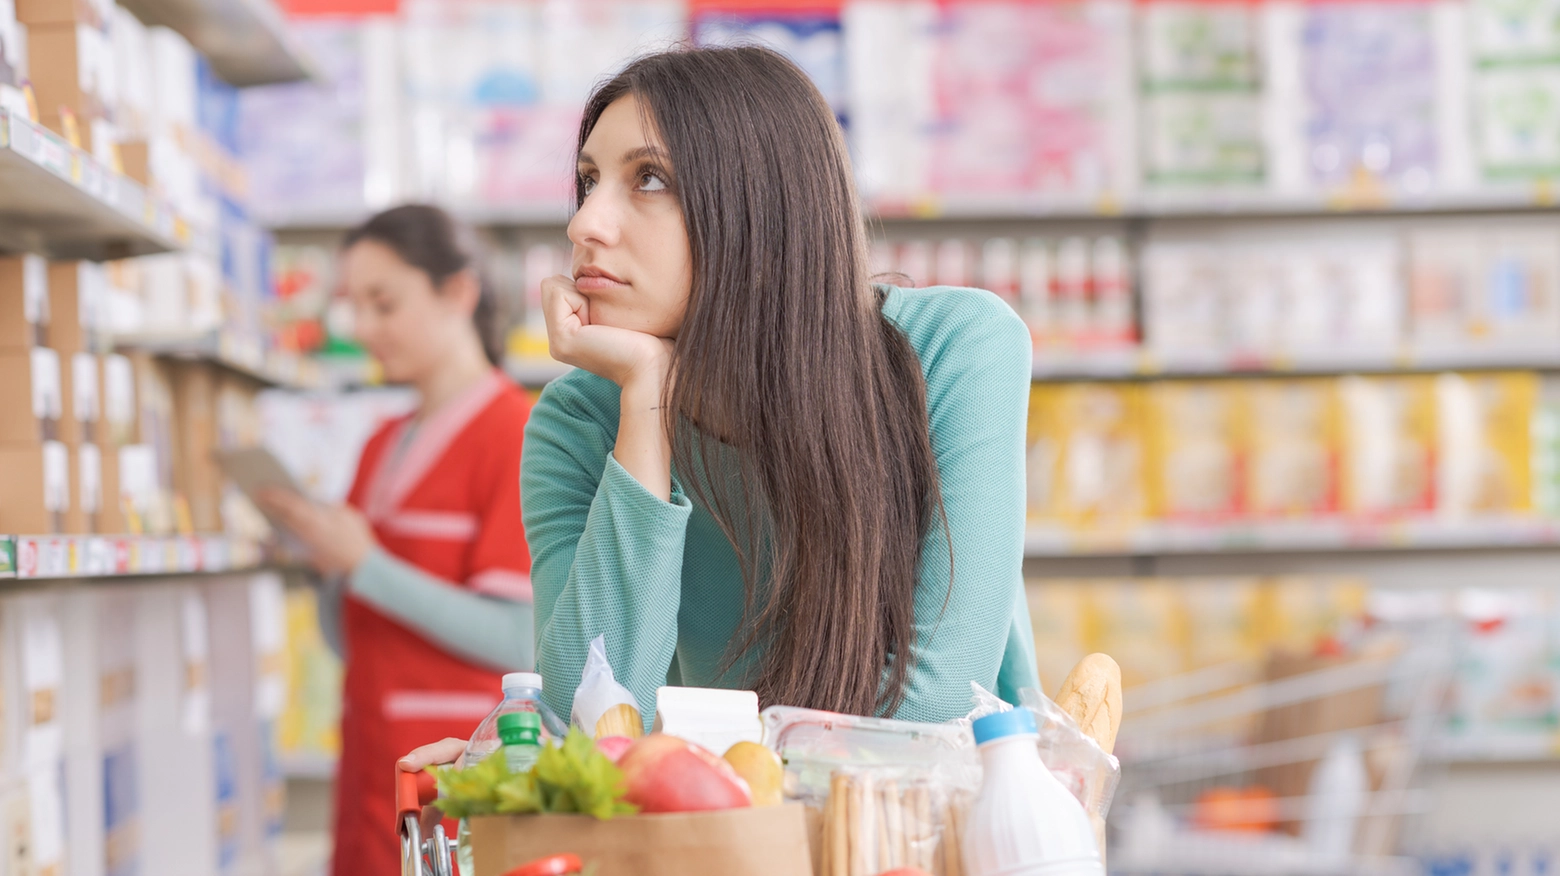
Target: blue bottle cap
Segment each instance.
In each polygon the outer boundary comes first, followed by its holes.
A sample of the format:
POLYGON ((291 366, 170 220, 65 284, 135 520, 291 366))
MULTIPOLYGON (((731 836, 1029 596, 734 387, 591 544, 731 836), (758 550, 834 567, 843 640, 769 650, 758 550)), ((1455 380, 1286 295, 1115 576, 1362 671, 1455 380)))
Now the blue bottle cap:
POLYGON ((1007 737, 1021 735, 1037 735, 1038 731, 1034 716, 1031 709, 1020 707, 1008 711, 989 715, 974 721, 972 727, 977 745, 982 745, 988 742, 1007 737))

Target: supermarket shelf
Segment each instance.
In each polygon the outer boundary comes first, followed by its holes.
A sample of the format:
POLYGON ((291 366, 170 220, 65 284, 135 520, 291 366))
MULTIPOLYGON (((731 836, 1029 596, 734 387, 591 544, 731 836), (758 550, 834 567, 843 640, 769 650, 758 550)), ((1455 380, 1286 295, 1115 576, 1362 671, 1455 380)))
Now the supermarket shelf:
MULTIPOLYGON (((1144 191, 1129 199, 1112 197, 1039 199, 1031 196, 969 198, 922 198, 906 201, 879 201, 869 205, 868 217, 883 224, 1002 221, 1081 222, 1140 220, 1190 220, 1238 217, 1262 218, 1333 217, 1344 215, 1474 215, 1487 213, 1548 211, 1560 204, 1560 189, 1548 182, 1497 186, 1476 191, 1417 195, 1388 194, 1372 190, 1343 190, 1338 192, 1288 195, 1255 190, 1144 191)), ((566 204, 525 204, 452 207, 452 211, 468 224, 489 227, 563 226, 571 213, 566 204)), ((278 230, 329 230, 349 227, 366 217, 370 210, 303 210, 260 216, 261 223, 278 230)))
POLYGON ((311 360, 301 356, 269 352, 230 333, 217 331, 192 334, 167 334, 163 333, 123 334, 115 337, 115 346, 120 349, 140 350, 171 358, 193 361, 209 361, 235 373, 269 386, 293 389, 313 389, 322 384, 318 366, 311 360))
POLYGON ((1502 550, 1560 548, 1560 520, 1529 517, 1501 517, 1455 521, 1432 519, 1372 523, 1353 520, 1317 520, 1231 523, 1205 525, 1155 522, 1113 531, 1098 528, 1080 529, 1048 525, 1032 525, 1025 534, 1025 556, 1033 558, 1394 551, 1502 550))
POLYGON ((1297 194, 1276 193, 1254 188, 1161 190, 1142 191, 1130 198, 1115 197, 1044 199, 1022 196, 969 198, 925 198, 900 202, 876 202, 870 209, 883 222, 1036 220, 1053 221, 1182 219, 1187 220, 1239 217, 1264 218, 1353 215, 1403 215, 1470 214, 1552 210, 1560 200, 1560 191, 1547 181, 1537 183, 1502 185, 1462 192, 1407 194, 1364 188, 1297 194))
POLYGON ((125 0, 123 5, 145 23, 167 27, 182 34, 226 82, 238 87, 288 82, 312 78, 313 73, 304 55, 289 36, 281 10, 270 0, 125 0))
POLYGON ((0 246, 15 250, 39 252, 57 258, 120 258, 181 249, 188 243, 189 233, 167 205, 129 178, 113 172, 81 150, 73 148, 59 136, 27 120, 0 109, 0 246))
POLYGON ((1560 372, 1560 345, 1552 343, 1470 347, 1412 347, 1372 352, 1322 351, 1291 355, 1166 354, 1158 355, 1146 348, 1081 349, 1037 348, 1034 353, 1033 374, 1035 380, 1111 379, 1240 376, 1332 375, 1356 373, 1399 373, 1512 369, 1560 372))
POLYGON ((257 568, 264 562, 264 554, 258 542, 221 535, 164 537, 121 535, 89 536, 48 535, 36 536, 0 536, 0 578, 15 579, 97 578, 101 577, 226 572, 257 568))

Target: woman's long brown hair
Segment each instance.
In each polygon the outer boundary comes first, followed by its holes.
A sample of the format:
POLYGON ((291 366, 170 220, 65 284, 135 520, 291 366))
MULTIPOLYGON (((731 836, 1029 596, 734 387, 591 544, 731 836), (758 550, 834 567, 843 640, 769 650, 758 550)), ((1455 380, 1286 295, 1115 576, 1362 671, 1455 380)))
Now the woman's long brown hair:
POLYGON ((900 705, 914 663, 916 586, 920 548, 941 508, 920 362, 904 334, 881 313, 881 300, 868 275, 865 232, 842 131, 820 93, 795 65, 767 48, 743 47, 676 51, 640 58, 594 93, 581 120, 581 149, 606 106, 631 93, 667 149, 692 252, 693 280, 686 316, 675 343, 673 374, 664 400, 680 484, 714 517, 734 546, 745 583, 744 622, 727 655, 727 672, 753 648, 760 656, 749 679, 762 701, 859 714, 891 714, 900 705))

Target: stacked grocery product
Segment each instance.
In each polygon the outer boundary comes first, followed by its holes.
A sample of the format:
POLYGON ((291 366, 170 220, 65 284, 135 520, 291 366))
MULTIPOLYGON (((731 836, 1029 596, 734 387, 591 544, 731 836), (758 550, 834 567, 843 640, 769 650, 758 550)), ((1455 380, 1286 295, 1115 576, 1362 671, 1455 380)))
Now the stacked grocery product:
POLYGON ((5 861, 8 873, 107 876, 149 872, 195 876, 244 872, 270 859, 280 803, 278 780, 265 749, 282 698, 280 580, 272 574, 197 582, 149 582, 135 589, 81 588, 7 596, 0 600, 0 650, 10 671, 0 681, 6 737, 20 743, 0 757, 6 788, 2 820, 8 841, 5 861))
POLYGON ((567 154, 581 100, 591 84, 633 55, 689 37, 701 45, 761 41, 789 54, 815 79, 845 125, 865 199, 887 214, 1002 213, 1025 215, 1201 208, 1199 193, 1216 192, 1357 207, 1495 191, 1531 203, 1531 182, 1554 174, 1558 153, 1544 112, 1556 90, 1547 11, 1510 9, 1490 0, 1445 3, 1233 4, 1212 0, 1073 0, 1053 4, 856 1, 837 4, 664 3, 491 0, 466 4, 405 3, 398 16, 357 22, 325 18, 304 21, 299 30, 332 68, 331 85, 262 89, 245 97, 243 140, 263 212, 282 223, 329 224, 403 198, 430 198, 486 215, 557 219, 567 199, 567 154), (299 130, 337 131, 323 148, 299 130), (448 55, 468 59, 462 66, 437 62, 448 55))
POLYGON ((1366 526, 1420 518, 1449 522, 1519 518, 1536 512, 1535 498, 1552 492, 1552 445, 1534 446, 1534 424, 1548 422, 1536 374, 1499 373, 1263 380, 1037 385, 1032 396, 1028 477, 1031 520, 1093 534, 1128 531, 1153 519, 1211 528, 1242 521, 1350 519, 1366 526))

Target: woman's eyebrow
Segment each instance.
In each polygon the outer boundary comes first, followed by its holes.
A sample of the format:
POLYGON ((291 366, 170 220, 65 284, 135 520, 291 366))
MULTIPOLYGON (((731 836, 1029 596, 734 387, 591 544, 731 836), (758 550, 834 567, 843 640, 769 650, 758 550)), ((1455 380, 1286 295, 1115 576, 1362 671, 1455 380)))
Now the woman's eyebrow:
POLYGON ((666 152, 658 147, 648 145, 635 148, 625 152, 621 160, 624 164, 646 158, 654 158, 665 159, 668 157, 666 152))

